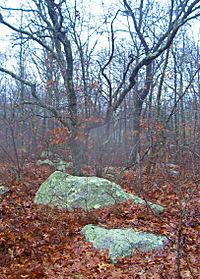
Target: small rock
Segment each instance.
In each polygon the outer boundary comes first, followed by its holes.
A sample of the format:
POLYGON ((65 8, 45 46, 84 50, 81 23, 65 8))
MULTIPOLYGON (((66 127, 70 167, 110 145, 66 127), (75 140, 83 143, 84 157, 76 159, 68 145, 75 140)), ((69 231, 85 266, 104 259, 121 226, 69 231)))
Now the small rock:
POLYGON ((109 255, 110 259, 114 264, 118 257, 125 257, 130 255, 136 250, 140 250, 146 252, 150 250, 163 248, 164 244, 167 240, 167 238, 163 236, 159 236, 152 233, 141 232, 131 229, 107 229, 98 225, 88 224, 83 228, 81 232, 85 237, 86 241, 91 242, 95 248, 102 249, 109 249, 109 255))
POLYGON ((64 172, 67 170, 65 169, 68 169, 72 167, 72 163, 63 161, 63 160, 58 161, 60 162, 55 162, 56 170, 64 172))
POLYGON ((47 159, 43 160, 38 160, 36 164, 39 165, 45 165, 54 166, 54 164, 51 160, 47 159))
POLYGON ((10 189, 3 185, 0 185, 0 201, 2 201, 4 197, 6 197, 10 191, 10 189))
POLYGON ((42 151, 40 158, 41 157, 43 159, 47 158, 53 155, 53 153, 49 150, 46 150, 42 151))

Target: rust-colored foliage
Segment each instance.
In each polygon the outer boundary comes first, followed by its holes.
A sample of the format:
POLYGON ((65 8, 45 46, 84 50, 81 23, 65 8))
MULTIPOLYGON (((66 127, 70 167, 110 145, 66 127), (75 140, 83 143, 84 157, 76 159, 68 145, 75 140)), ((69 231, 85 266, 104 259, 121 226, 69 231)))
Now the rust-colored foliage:
POLYGON ((67 127, 63 127, 61 128, 55 128, 51 130, 51 132, 50 136, 52 144, 61 144, 67 141, 67 138, 68 140, 70 136, 70 132, 67 127))
MULTIPOLYGON (((128 202, 111 207, 85 212, 79 209, 69 212, 33 204, 34 193, 42 182, 49 176, 50 172, 49 168, 45 166, 39 168, 32 164, 27 164, 20 181, 10 183, 11 190, 8 196, 4 198, 0 205, 0 278, 16 279, 21 278, 73 278, 100 278, 156 278, 178 278, 177 269, 177 235, 180 222, 179 213, 180 197, 176 195, 175 190, 176 181, 168 179, 158 172, 150 177, 143 174, 142 178, 143 188, 141 192, 145 197, 166 207, 165 212, 160 216, 156 216, 146 208, 128 202), (107 252, 98 251, 85 241, 80 233, 81 228, 87 223, 99 224, 109 227, 130 227, 143 231, 147 231, 168 236, 169 245, 163 250, 159 252, 152 251, 147 253, 135 252, 132 256, 119 260, 117 264, 110 263, 107 252)), ((198 278, 199 263, 198 258, 198 246, 199 242, 198 227, 198 215, 197 208, 200 194, 196 191, 189 201, 183 222, 181 245, 181 278, 198 278)), ((135 193, 137 181, 134 171, 128 171, 122 178, 121 183, 125 189, 135 193)), ((196 187, 189 175, 187 179, 180 181, 182 186, 182 192, 185 197, 196 187)))

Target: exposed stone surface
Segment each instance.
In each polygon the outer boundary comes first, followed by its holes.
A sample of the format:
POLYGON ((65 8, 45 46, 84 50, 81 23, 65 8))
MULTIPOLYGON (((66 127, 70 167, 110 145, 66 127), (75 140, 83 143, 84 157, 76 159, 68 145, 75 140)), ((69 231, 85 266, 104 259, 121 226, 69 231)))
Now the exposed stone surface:
MULTIPOLYGON (((36 193, 34 201, 37 204, 47 204, 60 208, 70 209, 80 207, 86 210, 89 210, 95 208, 99 208, 103 206, 112 205, 129 200, 131 200, 135 203, 146 205, 146 201, 138 197, 133 195, 126 192, 118 185, 106 179, 95 177, 78 177, 69 175, 60 171, 56 171, 51 174, 49 178, 44 182, 42 184, 36 193)), ((157 213, 163 212, 164 208, 159 205, 148 202, 148 205, 157 213)))
POLYGON ((132 229, 108 229, 96 225, 88 224, 82 229, 82 233, 87 241, 92 243, 95 248, 102 249, 109 249, 109 257, 112 262, 116 262, 117 257, 125 257, 130 255, 136 250, 148 251, 154 249, 159 249, 163 248, 164 244, 167 239, 166 237, 144 232, 139 232, 132 229))
POLYGON ((4 195, 8 193, 10 191, 9 188, 3 185, 0 185, 0 195, 4 195))
POLYGON ((180 175, 179 166, 173 163, 162 163, 158 164, 163 168, 163 171, 171 175, 176 176, 180 175))
POLYGON ((42 151, 42 152, 40 157, 44 159, 48 158, 54 155, 53 154, 50 150, 46 150, 42 151))
POLYGON ((72 167, 72 163, 63 161, 64 160, 60 160, 60 161, 54 163, 54 164, 56 168, 56 170, 60 171, 64 171, 65 173, 66 169, 67 169, 72 167))
POLYGON ((54 166, 54 164, 51 160, 47 159, 43 160, 39 160, 37 161, 37 165, 45 165, 54 166))
POLYGON ((54 160, 52 161, 48 159, 44 159, 46 160, 39 160, 37 161, 37 165, 46 165, 53 166, 56 170, 65 172, 66 170, 67 169, 72 167, 72 163, 63 161, 64 160, 54 160))
POLYGON ((0 200, 1 202, 4 198, 5 197, 7 196, 10 191, 11 190, 7 187, 3 185, 0 185, 0 200))

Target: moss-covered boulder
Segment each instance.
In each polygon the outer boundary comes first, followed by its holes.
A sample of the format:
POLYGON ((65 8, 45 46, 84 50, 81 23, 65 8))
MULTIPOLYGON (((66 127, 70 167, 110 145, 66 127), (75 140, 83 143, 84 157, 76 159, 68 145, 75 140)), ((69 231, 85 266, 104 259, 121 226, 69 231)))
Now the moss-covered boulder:
POLYGON ((160 236, 150 233, 136 231, 132 229, 107 229, 103 227, 95 225, 89 224, 82 229, 82 233, 87 241, 92 243, 95 248, 102 249, 109 249, 109 257, 112 262, 116 262, 117 257, 125 257, 130 255, 136 250, 147 251, 155 249, 159 249, 163 248, 164 244, 167 240, 167 238, 163 236, 160 236))
MULTIPOLYGON (((88 210, 95 208, 99 208, 103 206, 111 205, 129 200, 131 200, 135 203, 146 205, 146 201, 138 197, 126 192, 118 185, 106 179, 95 177, 77 177, 58 171, 53 172, 46 181, 42 183, 40 187, 36 193, 34 201, 37 204, 47 204, 60 208, 70 209, 79 207, 88 210)), ((158 204, 153 204, 149 202, 148 204, 156 213, 160 213, 165 209, 158 204)))

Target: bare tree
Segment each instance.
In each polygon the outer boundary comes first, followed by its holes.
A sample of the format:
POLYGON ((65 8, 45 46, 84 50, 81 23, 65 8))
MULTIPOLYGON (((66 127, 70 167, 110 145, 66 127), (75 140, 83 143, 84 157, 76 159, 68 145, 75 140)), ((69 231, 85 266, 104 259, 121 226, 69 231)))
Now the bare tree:
POLYGON ((173 0, 170 1, 168 8, 160 9, 159 19, 155 14, 160 8, 152 1, 146 2, 142 0, 140 1, 138 6, 131 7, 131 5, 128 1, 123 0, 123 4, 125 9, 122 13, 132 20, 133 32, 135 32, 136 39, 141 48, 136 48, 137 52, 134 57, 134 47, 128 64, 121 80, 121 82, 116 90, 113 90, 111 82, 105 72, 105 70, 112 62, 115 50, 115 45, 113 20, 111 24, 112 42, 113 47, 108 61, 102 69, 103 75, 109 84, 110 98, 107 115, 107 122, 111 119, 114 112, 118 109, 129 92, 132 91, 134 103, 133 108, 134 122, 133 127, 135 134, 133 141, 133 148, 131 153, 130 164, 135 163, 140 156, 140 136, 140 118, 143 104, 150 91, 152 85, 153 77, 152 71, 153 61, 157 58, 170 47, 180 28, 188 22, 200 16, 200 10, 199 1, 182 1, 179 3, 173 0), (139 73, 145 68, 145 73, 143 72, 145 78, 142 88, 137 85, 139 73), (161 23, 161 27, 153 28, 157 22, 161 23), (127 84, 124 88, 123 84, 127 84), (163 18, 165 19, 163 23, 163 18))
MULTIPOLYGON (((155 69, 154 61, 158 58, 163 56, 164 52, 169 49, 180 28, 200 15, 200 10, 199 1, 178 1, 172 0, 167 4, 155 4, 153 0, 147 1, 140 0, 136 4, 132 5, 129 1, 123 0, 122 6, 116 13, 111 22, 110 54, 108 58, 106 50, 103 60, 108 62, 99 62, 101 73, 101 78, 99 82, 98 89, 93 101, 90 95, 89 86, 87 82, 88 73, 88 69, 85 63, 83 44, 76 30, 77 22, 80 18, 80 12, 77 8, 76 1, 72 4, 61 0, 57 1, 51 0, 30 0, 29 4, 26 8, 15 10, 9 8, 10 13, 22 11, 28 15, 27 24, 18 27, 4 18, 4 11, 0 16, 0 23, 6 26, 20 36, 23 36, 23 40, 31 41, 41 49, 45 50, 49 57, 57 63, 65 91, 66 102, 57 105, 45 102, 41 97, 35 83, 1 66, 0 71, 5 73, 16 79, 25 86, 29 86, 34 100, 23 100, 23 104, 31 104, 42 108, 48 111, 50 115, 56 119, 70 131, 70 139, 69 139, 74 169, 74 174, 81 175, 80 163, 81 151, 78 139, 80 111, 83 111, 83 104, 78 101, 79 97, 78 89, 76 92, 74 73, 74 41, 79 54, 81 69, 84 94, 84 109, 86 118, 91 115, 90 104, 93 106, 99 106, 98 111, 105 120, 103 124, 112 122, 114 114, 119 111, 126 96, 131 95, 131 99, 133 103, 132 114, 133 117, 132 126, 134 133, 132 144, 132 148, 129 160, 129 165, 140 160, 140 123, 142 107, 147 98, 153 90, 153 85, 155 69), (127 18, 126 32, 130 34, 131 41, 127 55, 124 61, 122 69, 117 79, 117 71, 112 70, 116 67, 116 38, 118 30, 116 30, 116 21, 119 19, 127 18), (63 114, 63 106, 68 109, 63 114)), ((98 125, 102 125, 102 120, 86 128, 87 133, 91 129, 98 125)), ((105 18, 107 24, 112 14, 105 18)), ((104 140, 105 146, 109 143, 109 140, 104 140)), ((109 131, 109 123, 106 130, 109 131)))
POLYGON ((73 59, 71 46, 71 42, 68 36, 67 26, 63 26, 65 21, 63 9, 64 2, 62 0, 57 4, 52 0, 39 1, 35 0, 33 1, 37 9, 31 11, 42 21, 43 26, 43 30, 46 34, 42 33, 42 26, 39 25, 38 32, 32 32, 21 28, 17 28, 3 20, 2 14, 0 18, 1 23, 12 29, 14 31, 24 35, 29 39, 33 40, 51 53, 58 63, 65 87, 68 100, 68 106, 69 118, 66 120, 63 119, 59 111, 55 108, 47 105, 40 100, 36 93, 36 86, 31 82, 27 81, 13 73, 2 68, 0 70, 9 74, 23 83, 31 87, 32 91, 31 91, 36 100, 36 104, 50 111, 63 125, 69 129, 71 133, 70 142, 74 170, 74 174, 79 175, 81 174, 80 165, 80 148, 77 140, 78 126, 77 103, 77 97, 74 90, 73 71, 73 59), (51 39, 51 45, 48 44, 48 39, 51 39))

